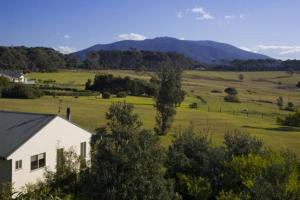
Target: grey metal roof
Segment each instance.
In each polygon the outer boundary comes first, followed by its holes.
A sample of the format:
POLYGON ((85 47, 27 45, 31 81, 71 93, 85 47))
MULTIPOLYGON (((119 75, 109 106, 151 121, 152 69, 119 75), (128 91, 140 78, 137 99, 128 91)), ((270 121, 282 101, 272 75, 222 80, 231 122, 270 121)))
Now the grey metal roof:
POLYGON ((19 78, 24 74, 22 73, 17 71, 7 70, 0 70, 0 74, 5 76, 5 75, 10 77, 13 78, 19 78))
POLYGON ((38 132, 39 130, 49 123, 52 119, 56 117, 56 115, 50 114, 44 114, 26 113, 20 112, 0 111, 0 158, 6 158, 17 149, 25 142, 38 132))

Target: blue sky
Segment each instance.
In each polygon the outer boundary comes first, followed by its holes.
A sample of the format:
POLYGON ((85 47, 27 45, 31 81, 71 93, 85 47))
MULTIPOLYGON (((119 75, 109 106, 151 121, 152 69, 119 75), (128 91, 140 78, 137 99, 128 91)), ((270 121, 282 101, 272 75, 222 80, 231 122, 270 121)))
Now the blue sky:
POLYGON ((300 0, 294 0, 19 0, 18 0, 0 0, 0 45, 5 45, 45 46, 52 47, 65 53, 85 48, 98 43, 108 43, 125 39, 133 39, 137 40, 162 36, 169 36, 189 40, 213 40, 232 44, 245 49, 266 54, 280 59, 296 58, 300 59, 300 0))

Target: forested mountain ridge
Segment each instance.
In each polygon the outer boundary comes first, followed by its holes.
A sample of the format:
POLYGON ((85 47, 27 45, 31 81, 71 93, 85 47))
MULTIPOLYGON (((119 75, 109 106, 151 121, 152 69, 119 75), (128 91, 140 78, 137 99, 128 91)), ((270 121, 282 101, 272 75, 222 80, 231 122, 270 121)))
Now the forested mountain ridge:
POLYGON ((216 63, 221 60, 227 60, 229 61, 237 59, 239 60, 258 59, 265 59, 269 58, 268 56, 246 51, 238 48, 234 46, 228 44, 205 40, 201 41, 181 40, 175 38, 167 37, 157 37, 159 38, 149 39, 138 41, 128 40, 120 41, 108 44, 98 44, 78 52, 72 53, 82 60, 86 59, 89 52, 102 50, 106 51, 117 50, 130 50, 132 49, 148 51, 171 52, 175 52, 197 61, 207 63, 209 64, 216 63))

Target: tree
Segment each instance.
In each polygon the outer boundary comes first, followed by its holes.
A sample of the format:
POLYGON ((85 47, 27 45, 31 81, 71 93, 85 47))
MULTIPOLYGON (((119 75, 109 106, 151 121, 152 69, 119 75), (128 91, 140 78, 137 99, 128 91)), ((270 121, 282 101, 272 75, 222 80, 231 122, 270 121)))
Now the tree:
POLYGON ((284 105, 284 101, 282 97, 281 96, 277 98, 277 105, 280 110, 282 110, 282 109, 284 105))
POLYGON ((229 95, 233 95, 234 96, 238 94, 238 90, 237 92, 236 88, 230 87, 226 88, 225 88, 224 92, 225 92, 229 95))
POLYGON ((285 110, 290 111, 295 111, 296 107, 295 109, 295 106, 293 102, 288 102, 286 107, 285 110))
POLYGON ((107 124, 107 128, 99 129, 95 137, 99 139, 93 139, 92 154, 91 176, 92 181, 92 190, 86 199, 121 199, 125 200, 138 199, 174 199, 174 194, 172 189, 172 185, 168 180, 164 179, 162 171, 163 151, 159 144, 158 137, 150 132, 141 128, 142 124, 138 116, 133 113, 133 106, 125 103, 113 103, 106 114, 107 124))
POLYGON ((243 74, 239 74, 239 80, 242 82, 244 79, 244 75, 243 74))
POLYGON ((229 87, 224 90, 225 92, 226 94, 227 92, 227 96, 224 97, 224 101, 228 102, 232 102, 239 103, 240 101, 238 97, 237 96, 238 92, 235 88, 231 87, 229 87))
POLYGON ((170 128, 176 114, 176 106, 180 105, 184 98, 184 93, 181 87, 182 69, 179 67, 172 67, 170 63, 165 63, 157 73, 157 79, 159 83, 159 87, 157 95, 155 97, 156 103, 155 101, 155 106, 157 111, 155 132, 159 135, 163 135, 167 134, 168 129, 170 128))

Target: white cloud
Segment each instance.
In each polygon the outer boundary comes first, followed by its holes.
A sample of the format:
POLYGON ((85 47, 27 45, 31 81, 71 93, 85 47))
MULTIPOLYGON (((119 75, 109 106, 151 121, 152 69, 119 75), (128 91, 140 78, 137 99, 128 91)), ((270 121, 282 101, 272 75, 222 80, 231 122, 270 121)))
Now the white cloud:
POLYGON ((196 19, 203 20, 213 20, 216 18, 213 16, 202 7, 198 6, 200 7, 194 7, 192 10, 192 12, 198 15, 196 19))
POLYGON ((128 33, 130 34, 120 34, 116 37, 115 38, 120 41, 123 40, 145 40, 146 38, 146 37, 140 34, 132 33, 128 33))
POLYGON ((182 40, 186 40, 185 39, 184 37, 182 37, 178 39, 182 40))
POLYGON ((223 17, 227 20, 231 20, 235 19, 235 15, 226 15, 223 17))
POLYGON ((68 46, 60 46, 57 48, 54 49, 64 54, 67 54, 72 53, 76 51, 76 49, 68 46))
POLYGON ((64 37, 66 39, 70 39, 70 36, 67 34, 65 34, 64 37))
POLYGON ((243 13, 242 12, 239 16, 240 19, 244 19, 246 16, 247 15, 243 13))
POLYGON ((296 45, 258 45, 256 46, 252 47, 254 48, 240 47, 240 48, 245 50, 254 52, 268 55, 275 58, 284 59, 300 59, 300 46, 296 45))
POLYGON ((176 13, 177 18, 183 18, 183 13, 180 11, 176 13))

